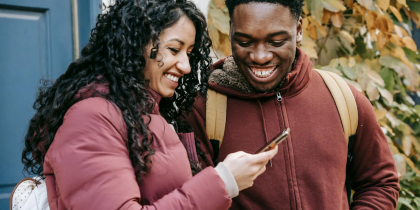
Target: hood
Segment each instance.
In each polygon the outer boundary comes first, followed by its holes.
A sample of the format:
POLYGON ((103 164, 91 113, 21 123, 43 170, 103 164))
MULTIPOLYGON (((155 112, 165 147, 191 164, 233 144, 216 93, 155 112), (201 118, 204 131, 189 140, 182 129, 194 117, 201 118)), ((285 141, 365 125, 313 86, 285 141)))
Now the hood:
POLYGON ((260 93, 255 91, 237 66, 232 56, 230 56, 225 59, 219 61, 213 65, 213 70, 209 77, 209 88, 210 88, 228 95, 234 96, 247 99, 254 99, 274 96, 276 91, 281 91, 283 98, 292 97, 305 88, 311 78, 312 64, 308 56, 297 47, 297 57, 293 70, 289 73, 287 75, 281 87, 278 87, 268 92, 260 93))

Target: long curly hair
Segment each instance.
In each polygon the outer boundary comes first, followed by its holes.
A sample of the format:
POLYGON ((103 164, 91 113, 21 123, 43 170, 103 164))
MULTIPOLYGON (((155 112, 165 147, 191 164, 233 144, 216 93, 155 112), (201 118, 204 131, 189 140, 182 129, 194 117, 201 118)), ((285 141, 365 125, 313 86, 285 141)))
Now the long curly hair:
MULTIPOLYGON (((159 105, 162 116, 170 123, 179 121, 181 113, 190 111, 191 107, 198 92, 205 93, 207 81, 206 71, 211 65, 210 51, 211 41, 208 35, 206 20, 203 14, 198 10, 194 4, 185 0, 117 0, 115 4, 106 8, 106 13, 98 15, 96 26, 92 29, 89 43, 83 48, 80 58, 70 64, 66 72, 59 77, 55 82, 45 82, 40 89, 33 107, 37 111, 30 121, 25 140, 25 147, 22 154, 22 160, 25 170, 30 173, 43 176, 43 165, 45 156, 54 139, 56 132, 63 122, 64 115, 71 106, 79 101, 89 97, 102 97, 114 104, 122 112, 122 116, 127 126, 127 148, 129 152, 129 157, 136 174, 137 181, 140 182, 151 166, 150 156, 155 153, 152 147, 153 139, 149 132, 147 120, 142 117, 150 118, 149 114, 155 105, 148 93, 148 83, 145 79, 143 74, 146 61, 145 55, 151 55, 149 59, 156 59, 154 54, 159 53, 159 35, 165 29, 172 26, 183 16, 189 18, 194 24, 196 31, 195 44, 190 56, 191 73, 180 78, 178 86, 173 97, 162 99, 159 105), (94 89, 99 85, 105 86, 110 90, 105 93, 94 89), (147 52, 146 45, 152 43, 152 52, 147 52)), ((197 172, 198 168, 191 163, 193 172, 197 172)), ((187 130, 179 130, 180 133, 187 130)), ((180 126, 184 129, 188 127, 180 126)))

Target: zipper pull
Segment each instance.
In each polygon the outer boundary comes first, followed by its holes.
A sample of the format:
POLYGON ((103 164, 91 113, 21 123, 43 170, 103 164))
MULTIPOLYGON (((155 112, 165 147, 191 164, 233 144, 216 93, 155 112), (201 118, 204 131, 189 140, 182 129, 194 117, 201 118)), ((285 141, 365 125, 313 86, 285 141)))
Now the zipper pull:
POLYGON ((273 167, 271 158, 269 161, 270 163, 270 167, 273 167))
POLYGON ((283 98, 282 97, 280 92, 277 92, 277 99, 280 103, 281 102, 283 98))

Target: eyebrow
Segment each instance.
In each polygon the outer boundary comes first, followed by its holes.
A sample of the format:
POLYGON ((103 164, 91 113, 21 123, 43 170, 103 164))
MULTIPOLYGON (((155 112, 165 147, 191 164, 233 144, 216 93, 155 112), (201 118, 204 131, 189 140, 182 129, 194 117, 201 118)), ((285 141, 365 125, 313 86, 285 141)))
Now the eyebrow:
MULTIPOLYGON (((252 36, 241 32, 235 32, 233 36, 239 36, 251 39, 253 38, 252 36)), ((284 30, 276 32, 275 32, 268 35, 268 37, 271 37, 279 35, 288 34, 288 32, 284 30)))
MULTIPOLYGON (((176 41, 180 43, 181 45, 185 45, 185 42, 177 38, 173 38, 173 39, 168 40, 171 41, 176 41)), ((192 47, 196 44, 194 44, 189 47, 192 47)))

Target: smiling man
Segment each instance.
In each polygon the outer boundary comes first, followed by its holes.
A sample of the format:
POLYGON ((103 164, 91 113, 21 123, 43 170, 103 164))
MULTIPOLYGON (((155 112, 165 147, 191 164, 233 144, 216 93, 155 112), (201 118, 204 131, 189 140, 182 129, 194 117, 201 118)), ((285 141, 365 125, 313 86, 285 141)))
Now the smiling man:
POLYGON ((268 141, 286 128, 290 128, 290 135, 279 147, 278 153, 267 167, 266 172, 256 179, 252 187, 240 192, 239 196, 233 199, 232 209, 318 209, 322 210, 355 209, 396 209, 399 187, 395 164, 386 139, 377 122, 372 106, 363 94, 350 86, 357 104, 359 118, 357 131, 352 149, 354 156, 349 167, 349 174, 354 192, 353 201, 350 208, 347 199, 347 190, 345 185, 348 147, 339 116, 334 100, 322 79, 314 70, 309 57, 296 46, 302 39, 302 21, 300 15, 304 0, 225 0, 231 19, 230 39, 233 55, 216 63, 209 77, 209 88, 227 96, 226 123, 223 142, 219 149, 217 144, 214 148, 205 131, 206 97, 197 97, 192 114, 188 115, 188 120, 193 129, 204 153, 199 156, 203 165, 213 165, 215 160, 222 160, 230 153, 238 151, 253 153, 268 141))

